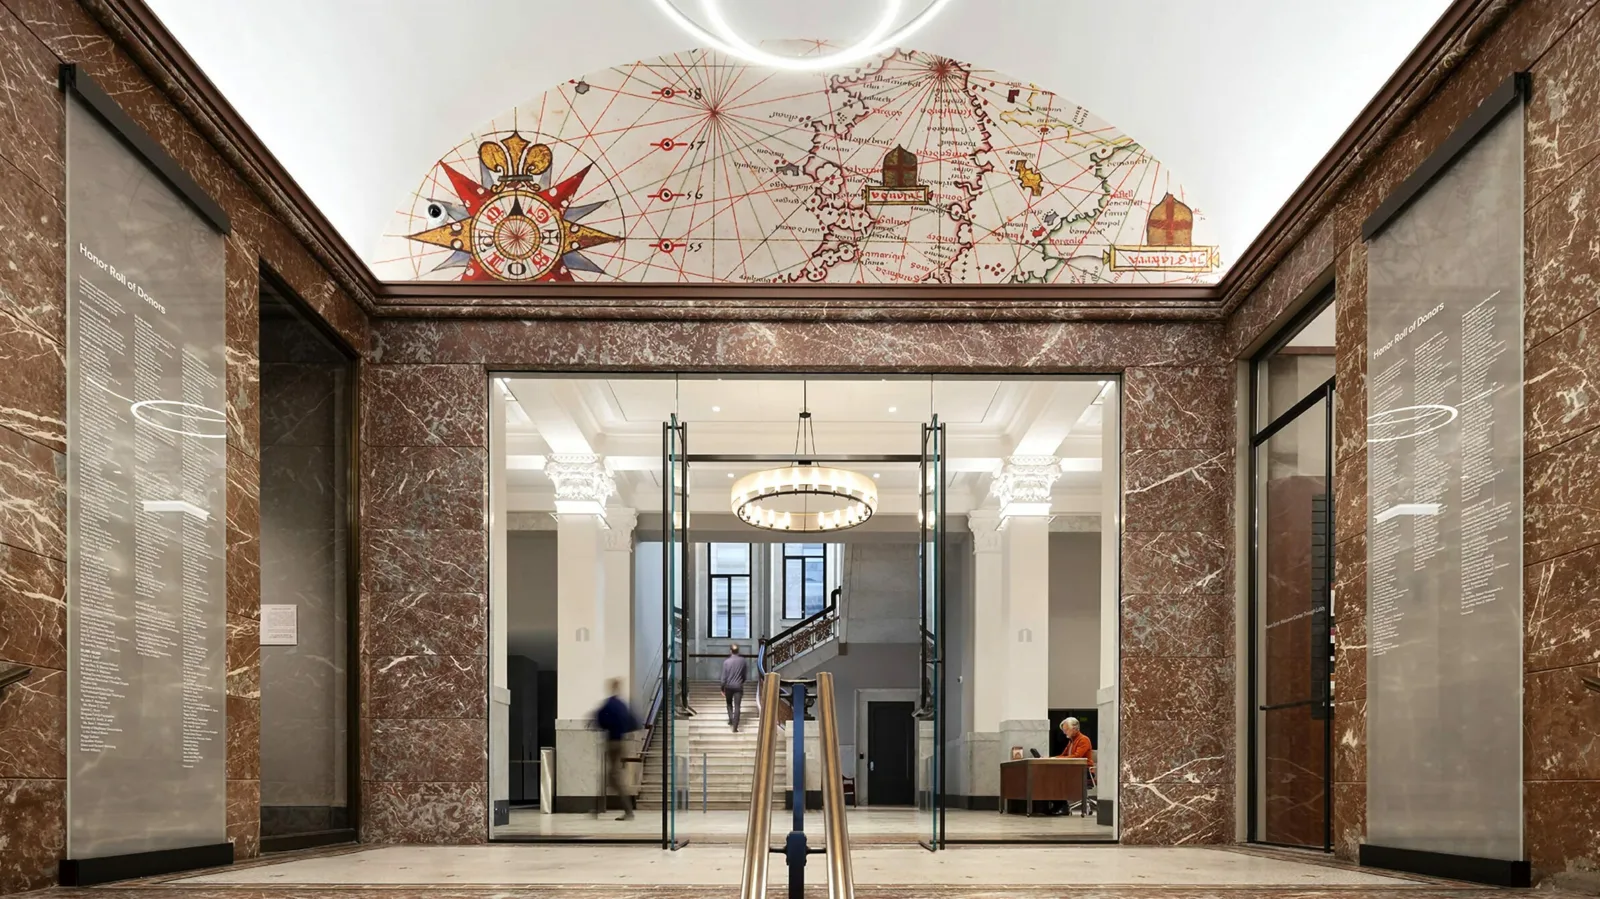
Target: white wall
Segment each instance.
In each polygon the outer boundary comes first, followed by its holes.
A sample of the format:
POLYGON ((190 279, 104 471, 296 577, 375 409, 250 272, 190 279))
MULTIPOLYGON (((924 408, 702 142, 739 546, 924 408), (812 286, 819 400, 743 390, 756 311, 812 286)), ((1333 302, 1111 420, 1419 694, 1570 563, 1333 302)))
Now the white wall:
POLYGON ((846 545, 848 582, 845 586, 847 596, 847 641, 851 644, 916 643, 920 630, 918 564, 918 548, 915 542, 899 543, 852 543, 846 545))
POLYGON ((1101 548, 1099 532, 1051 533, 1049 540, 1050 655, 1049 674, 1049 707, 1054 708, 1096 708, 1100 674, 1100 588, 1101 548))
POLYGON ((636 543, 634 551, 634 573, 633 670, 629 681, 633 704, 642 714, 651 698, 659 672, 662 655, 663 585, 663 545, 659 540, 636 543))

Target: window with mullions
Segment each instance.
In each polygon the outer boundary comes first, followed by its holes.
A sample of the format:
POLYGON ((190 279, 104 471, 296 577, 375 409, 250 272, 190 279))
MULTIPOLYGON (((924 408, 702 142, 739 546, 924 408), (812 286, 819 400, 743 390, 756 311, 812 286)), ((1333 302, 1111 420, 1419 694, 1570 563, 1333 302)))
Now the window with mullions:
POLYGON ((782 585, 784 601, 784 618, 789 619, 802 619, 822 611, 827 602, 827 555, 825 545, 820 543, 784 544, 782 562, 782 585))
POLYGON ((713 543, 708 546, 709 570, 709 638, 749 639, 751 634, 750 615, 751 611, 752 573, 751 545, 747 544, 713 543))

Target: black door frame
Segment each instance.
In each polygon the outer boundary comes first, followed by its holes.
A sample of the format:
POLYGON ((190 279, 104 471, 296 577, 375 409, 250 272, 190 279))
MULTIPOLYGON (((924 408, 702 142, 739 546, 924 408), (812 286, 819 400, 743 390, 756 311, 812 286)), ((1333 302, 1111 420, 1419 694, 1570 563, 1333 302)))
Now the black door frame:
MULTIPOLYGON (((1320 404, 1324 405, 1326 443, 1324 473, 1328 499, 1325 510, 1329 549, 1326 554, 1324 578, 1330 589, 1329 616, 1332 620, 1333 550, 1337 537, 1334 527, 1333 432, 1336 377, 1328 378, 1267 424, 1259 425, 1261 411, 1260 378, 1266 362, 1336 301, 1335 285, 1329 284, 1251 358, 1249 375, 1248 446, 1249 525, 1248 626, 1248 703, 1247 842, 1265 845, 1282 845, 1297 849, 1316 848, 1295 844, 1278 844, 1258 838, 1262 823, 1259 812, 1261 760, 1258 745, 1261 712, 1269 710, 1260 705, 1258 682, 1260 672, 1259 603, 1261 596, 1259 577, 1260 552, 1260 506, 1258 450, 1284 428, 1320 404)), ((1331 687, 1332 663, 1329 659, 1330 686, 1321 699, 1312 698, 1307 705, 1319 702, 1325 706, 1323 782, 1324 802, 1322 851, 1333 851, 1333 693, 1331 687)), ((1332 642, 1325 649, 1332 652, 1332 642)))

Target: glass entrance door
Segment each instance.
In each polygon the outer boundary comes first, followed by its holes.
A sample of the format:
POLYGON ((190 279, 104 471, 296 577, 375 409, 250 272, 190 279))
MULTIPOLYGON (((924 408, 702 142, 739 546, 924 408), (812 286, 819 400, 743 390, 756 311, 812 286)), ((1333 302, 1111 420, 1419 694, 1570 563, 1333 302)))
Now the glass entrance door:
POLYGON ((1332 596, 1334 525, 1331 433, 1334 402, 1332 305, 1322 304, 1255 362, 1252 420, 1252 644, 1253 703, 1250 838, 1258 842, 1324 849, 1332 848, 1333 621, 1332 596))
POLYGON ((917 770, 920 816, 919 843, 932 852, 942 848, 944 840, 944 717, 943 713, 945 492, 946 474, 945 428, 936 415, 921 430, 919 521, 919 574, 921 650, 921 687, 917 723, 917 770))
POLYGON ((664 738, 658 741, 662 767, 662 848, 677 849, 688 843, 688 814, 690 744, 688 720, 694 713, 689 703, 689 639, 691 635, 691 575, 687 563, 691 556, 687 534, 689 519, 689 490, 686 424, 673 415, 664 426, 662 472, 663 585, 662 597, 662 698, 657 720, 664 738))

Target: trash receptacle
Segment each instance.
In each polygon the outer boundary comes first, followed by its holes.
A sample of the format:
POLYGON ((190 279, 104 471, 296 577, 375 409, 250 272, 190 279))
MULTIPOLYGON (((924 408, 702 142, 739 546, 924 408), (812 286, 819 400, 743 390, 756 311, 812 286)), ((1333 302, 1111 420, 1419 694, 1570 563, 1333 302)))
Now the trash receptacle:
POLYGON ((542 814, 553 814, 556 794, 555 783, 555 749, 551 747, 541 747, 540 752, 540 763, 539 806, 542 814))

